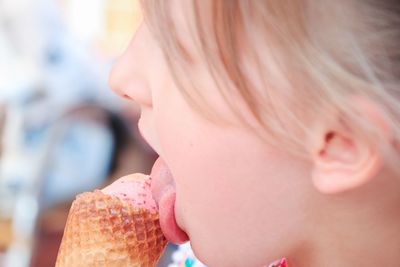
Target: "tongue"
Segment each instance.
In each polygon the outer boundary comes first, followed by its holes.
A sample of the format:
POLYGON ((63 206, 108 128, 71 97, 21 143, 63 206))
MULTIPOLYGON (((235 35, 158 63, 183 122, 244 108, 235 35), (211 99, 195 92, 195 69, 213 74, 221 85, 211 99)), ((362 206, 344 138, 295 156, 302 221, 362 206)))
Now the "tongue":
POLYGON ((152 169, 151 175, 147 176, 142 174, 132 174, 119 179, 115 182, 103 189, 102 192, 109 195, 117 197, 139 208, 144 208, 154 212, 159 212, 160 224, 163 232, 167 240, 177 244, 186 242, 188 238, 187 234, 178 226, 175 216, 175 199, 176 193, 173 178, 168 168, 162 159, 160 157, 155 163, 152 169))
POLYGON ((175 189, 173 182, 173 178, 171 173, 167 166, 161 158, 158 158, 153 167, 150 175, 153 180, 152 185, 152 192, 155 199, 158 204, 160 216, 160 224, 164 234, 168 241, 172 242, 177 244, 186 242, 188 238, 187 234, 179 227, 176 221, 175 214, 175 198, 176 194, 175 189))

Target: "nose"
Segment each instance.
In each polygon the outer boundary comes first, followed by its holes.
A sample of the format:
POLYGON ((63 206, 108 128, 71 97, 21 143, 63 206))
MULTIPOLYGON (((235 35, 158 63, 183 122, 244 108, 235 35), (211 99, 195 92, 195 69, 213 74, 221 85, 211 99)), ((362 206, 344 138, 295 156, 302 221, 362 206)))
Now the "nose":
POLYGON ((117 60, 111 70, 109 77, 109 84, 112 90, 122 97, 138 102, 138 104, 148 106, 152 105, 150 85, 148 83, 146 75, 146 71, 149 57, 148 44, 149 40, 146 36, 146 32, 145 25, 142 23, 133 37, 125 51, 117 60))

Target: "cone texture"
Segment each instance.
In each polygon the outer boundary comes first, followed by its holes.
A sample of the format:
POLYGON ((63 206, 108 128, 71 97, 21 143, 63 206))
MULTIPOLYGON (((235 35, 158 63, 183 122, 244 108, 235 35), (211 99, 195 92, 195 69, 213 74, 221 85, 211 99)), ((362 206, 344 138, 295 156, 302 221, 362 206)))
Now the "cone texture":
POLYGON ((163 251, 167 242, 161 231, 158 214, 129 204, 120 200, 118 197, 114 197, 104 194, 99 190, 92 192, 87 192, 77 196, 71 207, 64 232, 64 234, 57 258, 56 267, 90 267, 95 266, 114 267, 146 267, 155 266, 163 251))

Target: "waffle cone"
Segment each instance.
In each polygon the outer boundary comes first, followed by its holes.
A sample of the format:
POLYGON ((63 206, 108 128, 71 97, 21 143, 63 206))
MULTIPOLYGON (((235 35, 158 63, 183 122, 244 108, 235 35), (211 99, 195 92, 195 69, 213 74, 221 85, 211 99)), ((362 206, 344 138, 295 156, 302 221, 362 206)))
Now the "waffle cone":
POLYGON ((138 208, 123 201, 118 198, 104 194, 99 190, 92 192, 87 192, 77 196, 71 207, 64 232, 64 234, 58 254, 56 265, 58 267, 102 266, 107 267, 115 266, 122 267, 126 266, 133 267, 155 266, 163 251, 167 242, 160 229, 158 213, 147 210, 142 208, 138 208))

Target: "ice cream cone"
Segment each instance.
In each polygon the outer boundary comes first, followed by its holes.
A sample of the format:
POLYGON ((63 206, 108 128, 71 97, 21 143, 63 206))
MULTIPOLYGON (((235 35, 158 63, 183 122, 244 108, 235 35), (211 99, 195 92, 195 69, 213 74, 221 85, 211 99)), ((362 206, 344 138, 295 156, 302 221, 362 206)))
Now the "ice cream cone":
POLYGON ((106 194, 99 190, 92 192, 88 192, 78 195, 71 208, 67 221, 62 242, 59 251, 56 264, 56 267, 103 266, 109 267, 114 266, 122 267, 127 266, 133 267, 138 266, 155 266, 163 251, 167 242, 160 228, 158 213, 143 207, 133 205, 123 200, 118 197, 106 194))

